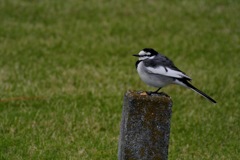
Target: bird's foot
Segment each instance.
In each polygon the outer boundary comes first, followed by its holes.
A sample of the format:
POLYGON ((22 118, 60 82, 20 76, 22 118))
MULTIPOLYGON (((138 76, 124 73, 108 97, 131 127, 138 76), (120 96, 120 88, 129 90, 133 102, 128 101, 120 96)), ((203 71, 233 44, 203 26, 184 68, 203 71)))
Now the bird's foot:
POLYGON ((158 92, 161 88, 162 87, 159 88, 155 91, 147 91, 145 92, 149 95, 155 94, 158 94, 158 92))
POLYGON ((150 96, 154 94, 157 94, 160 95, 158 94, 163 95, 167 97, 168 97, 170 96, 163 92, 150 91, 146 91, 146 94, 150 96))
POLYGON ((153 94, 158 94, 158 92, 153 91, 155 92, 151 91, 146 91, 147 95, 149 95, 149 96, 153 94))

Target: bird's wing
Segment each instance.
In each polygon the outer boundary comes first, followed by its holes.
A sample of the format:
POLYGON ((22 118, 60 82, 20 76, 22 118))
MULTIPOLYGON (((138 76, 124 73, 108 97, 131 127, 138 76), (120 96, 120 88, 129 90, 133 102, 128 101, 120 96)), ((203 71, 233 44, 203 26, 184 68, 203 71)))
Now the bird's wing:
POLYGON ((153 61, 153 59, 150 59, 144 60, 144 65, 145 65, 148 72, 152 74, 162 75, 170 77, 179 78, 183 78, 187 80, 191 80, 192 79, 183 72, 175 66, 173 62, 165 56, 158 54, 153 61))
POLYGON ((178 70, 175 70, 165 66, 159 66, 155 68, 149 66, 145 68, 147 69, 147 71, 152 74, 162 75, 175 78, 184 78, 188 80, 192 80, 191 79, 190 77, 186 75, 182 72, 178 70))

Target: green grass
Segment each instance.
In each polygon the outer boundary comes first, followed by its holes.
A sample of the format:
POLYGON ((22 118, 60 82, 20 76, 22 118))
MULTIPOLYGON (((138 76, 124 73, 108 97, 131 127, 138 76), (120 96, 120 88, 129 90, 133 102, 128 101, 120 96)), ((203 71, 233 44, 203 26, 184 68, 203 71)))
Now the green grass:
POLYGON ((171 125, 171 132, 169 152, 169 159, 226 160, 239 158, 240 154, 240 117, 239 101, 240 85, 239 81, 240 73, 240 4, 237 0, 193 1, 149 1, 145 2, 133 1, 95 1, 91 0, 84 2, 73 0, 66 1, 60 0, 56 1, 2 0, 0 4, 0 104, 0 159, 117 159, 117 150, 123 95, 128 89, 141 90, 154 90, 139 80, 134 64, 136 59, 131 56, 146 47, 152 47, 174 60, 175 64, 193 78, 193 84, 210 95, 218 101, 217 105, 213 105, 193 92, 178 86, 169 86, 162 90, 172 97, 174 104, 171 125))

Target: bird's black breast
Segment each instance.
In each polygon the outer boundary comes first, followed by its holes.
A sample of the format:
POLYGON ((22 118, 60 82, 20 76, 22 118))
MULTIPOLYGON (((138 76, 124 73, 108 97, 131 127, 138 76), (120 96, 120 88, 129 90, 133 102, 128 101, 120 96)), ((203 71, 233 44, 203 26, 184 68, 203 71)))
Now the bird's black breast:
POLYGON ((138 65, 142 60, 138 60, 139 61, 136 61, 135 66, 137 69, 138 65))

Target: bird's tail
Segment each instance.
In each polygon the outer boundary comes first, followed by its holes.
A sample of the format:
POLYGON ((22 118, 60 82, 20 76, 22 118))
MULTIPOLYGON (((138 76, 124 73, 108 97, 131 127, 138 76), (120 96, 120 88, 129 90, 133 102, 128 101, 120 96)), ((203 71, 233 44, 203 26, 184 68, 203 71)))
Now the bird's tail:
POLYGON ((183 83, 185 85, 182 85, 191 89, 205 98, 213 103, 218 103, 216 101, 206 94, 200 90, 195 87, 186 80, 178 80, 180 83, 177 84, 183 83))

